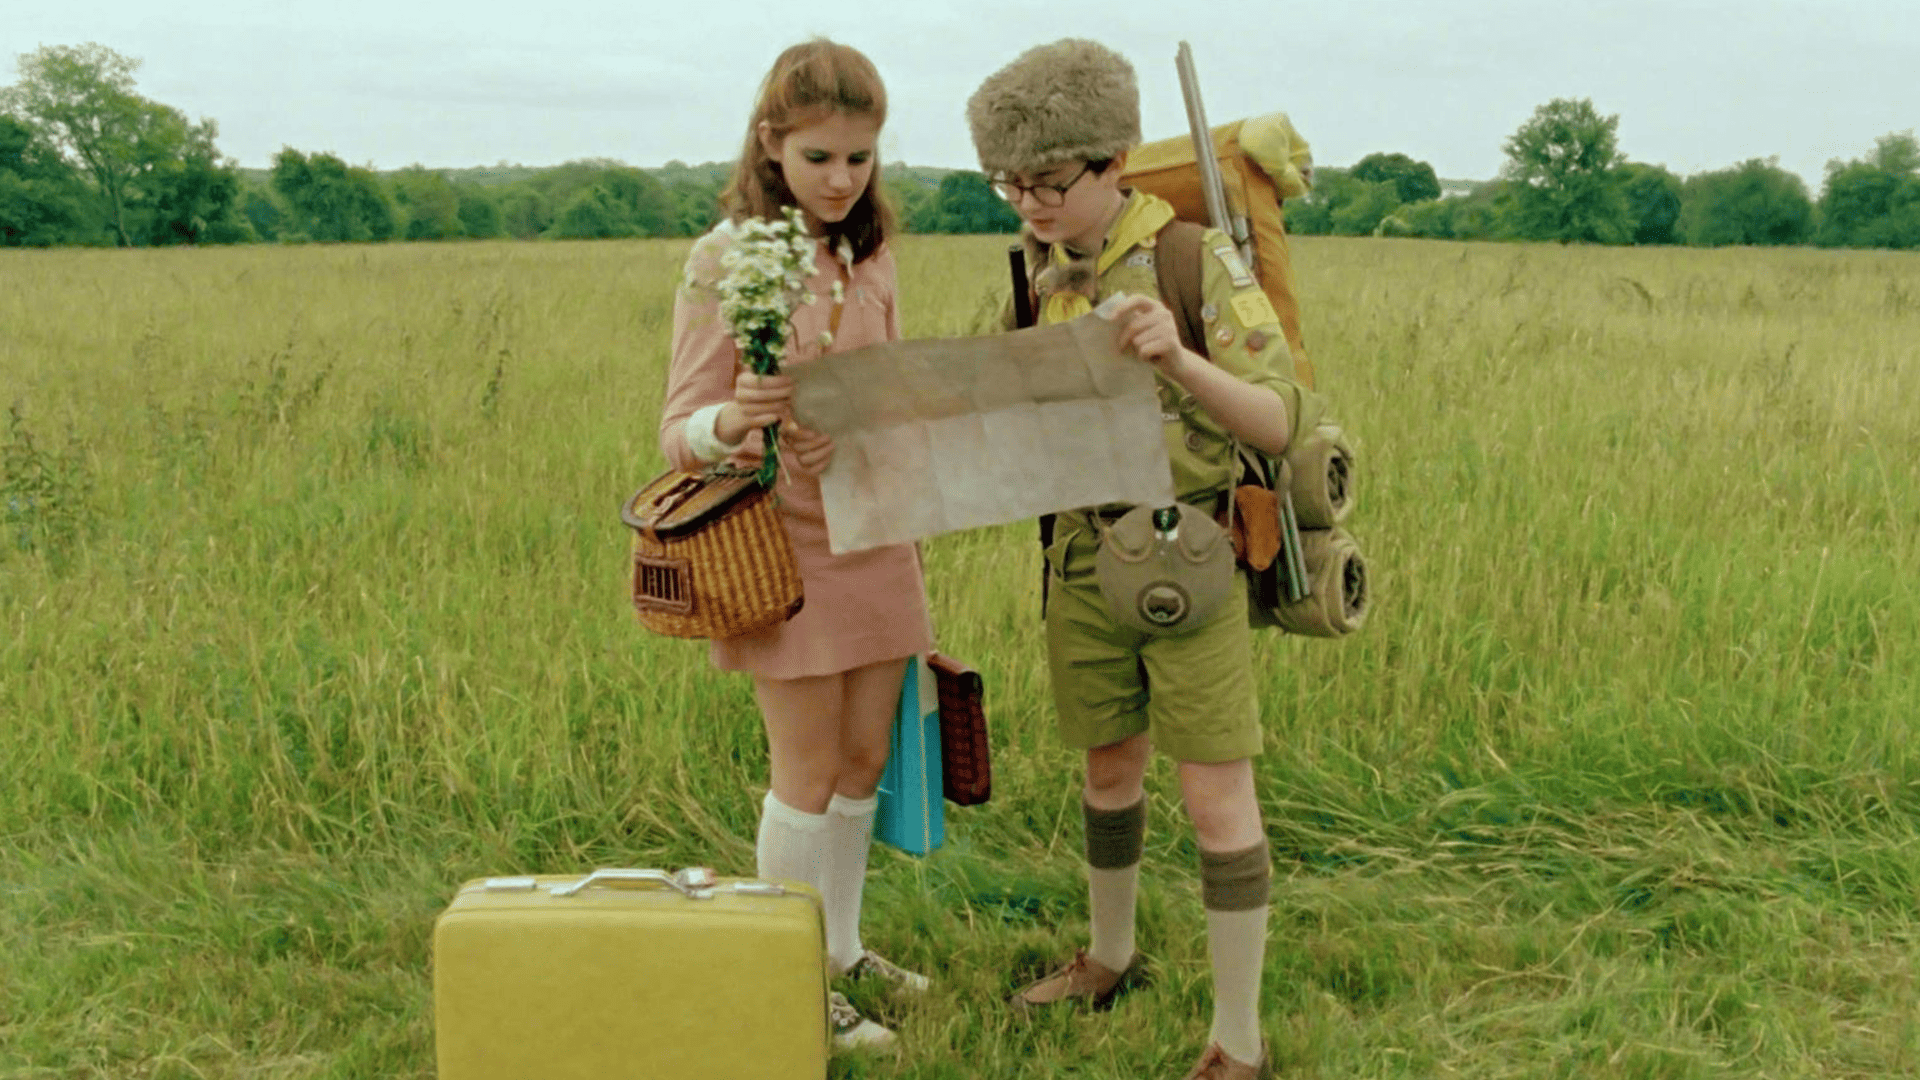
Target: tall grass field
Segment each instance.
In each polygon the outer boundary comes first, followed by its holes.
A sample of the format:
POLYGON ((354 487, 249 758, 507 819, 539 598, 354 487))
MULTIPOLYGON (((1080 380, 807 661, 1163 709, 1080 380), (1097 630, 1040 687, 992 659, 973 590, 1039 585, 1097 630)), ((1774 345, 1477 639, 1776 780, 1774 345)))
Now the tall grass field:
MULTIPOLYGON (((459 883, 481 875, 697 864, 748 874, 766 751, 747 680, 711 671, 703 644, 648 636, 632 619, 620 501, 662 467, 655 433, 683 241, 0 253, 0 934, 0 1079, 421 1078, 433 1075, 430 926, 459 883)), ((1920 1075, 1920 258, 1804 250, 1638 250, 1304 237, 1293 248, 1318 384, 1359 446, 1359 536, 1375 590, 1369 624, 1349 640, 1258 639, 1266 748, 1256 774, 1276 867, 1262 1014, 1278 1076, 1317 1078, 1858 1078, 1920 1075)), ((838 1077, 1179 1077, 1204 1046, 1210 995, 1196 851, 1167 761, 1153 765, 1139 937, 1155 979, 1109 1012, 1014 1020, 1003 996, 1085 938, 1078 758, 1054 737, 1041 634, 1036 536, 1028 524, 941 537, 925 545, 940 645, 986 673, 996 775, 991 803, 950 812, 948 845, 924 860, 876 848, 864 924, 868 943, 936 981, 925 1002, 867 1001, 903 1035, 898 1056, 836 1059, 838 1077)), ((906 237, 897 244, 908 335, 968 334, 994 310, 1003 239, 906 237)))

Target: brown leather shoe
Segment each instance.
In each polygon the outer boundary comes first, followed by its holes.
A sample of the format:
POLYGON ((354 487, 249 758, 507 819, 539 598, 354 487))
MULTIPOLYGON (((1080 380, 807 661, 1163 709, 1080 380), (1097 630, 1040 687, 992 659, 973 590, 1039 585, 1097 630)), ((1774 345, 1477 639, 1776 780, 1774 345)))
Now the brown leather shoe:
POLYGON ((1143 959, 1137 951, 1125 970, 1116 972, 1088 956, 1084 950, 1077 950, 1072 960, 1017 992, 1010 1000, 1016 1011, 1027 1012, 1055 1004, 1084 1001, 1097 1010, 1108 1008, 1118 994, 1139 980, 1143 971, 1143 959))
POLYGON ((1269 1075, 1267 1068, 1268 1059, 1263 1045, 1259 1062, 1250 1064, 1239 1061, 1231 1057, 1217 1044, 1211 1044, 1184 1080, 1255 1080, 1269 1075))

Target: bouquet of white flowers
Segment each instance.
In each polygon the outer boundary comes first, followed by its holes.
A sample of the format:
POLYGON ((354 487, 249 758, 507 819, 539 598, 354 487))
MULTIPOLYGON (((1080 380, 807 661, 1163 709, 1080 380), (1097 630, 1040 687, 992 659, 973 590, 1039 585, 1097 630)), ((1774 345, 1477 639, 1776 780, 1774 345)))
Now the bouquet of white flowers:
MULTIPOLYGON (((717 228, 732 240, 719 262, 724 273, 717 286, 720 311, 749 368, 757 374, 778 374, 792 332, 791 314, 795 307, 814 299, 803 288, 813 266, 814 243, 797 208, 789 208, 783 219, 774 221, 755 219, 721 223, 717 228)), ((759 475, 762 484, 770 484, 778 469, 778 423, 765 428, 765 455, 759 475)))

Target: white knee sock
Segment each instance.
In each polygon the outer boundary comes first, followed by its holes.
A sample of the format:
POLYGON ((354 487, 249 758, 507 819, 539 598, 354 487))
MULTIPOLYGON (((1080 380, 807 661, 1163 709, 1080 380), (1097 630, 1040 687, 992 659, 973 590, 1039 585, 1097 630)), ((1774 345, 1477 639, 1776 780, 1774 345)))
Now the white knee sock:
POLYGON ((810 814, 787 805, 769 791, 765 797, 757 836, 756 859, 758 876, 769 881, 790 881, 805 884, 824 894, 829 860, 827 834, 830 821, 828 814, 810 814))
POLYGON ((877 795, 855 800, 836 793, 828 806, 828 859, 823 896, 825 912, 828 955, 832 971, 843 971, 859 961, 864 952, 859 928, 865 877, 868 865, 871 832, 877 805, 877 795))

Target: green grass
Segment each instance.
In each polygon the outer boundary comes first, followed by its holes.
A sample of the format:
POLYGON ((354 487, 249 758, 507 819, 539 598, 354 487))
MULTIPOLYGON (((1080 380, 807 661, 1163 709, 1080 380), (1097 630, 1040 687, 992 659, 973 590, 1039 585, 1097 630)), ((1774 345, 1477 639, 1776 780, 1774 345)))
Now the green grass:
MULTIPOLYGON (((625 609, 619 500, 660 467, 654 440, 671 296, 685 242, 0 254, 0 577, 0 1079, 431 1076, 430 921, 460 880, 484 874, 698 863, 746 872, 766 758, 747 683, 709 670, 702 645, 646 637, 625 609)), ((1354 529, 1369 554, 1377 603, 1365 632, 1342 643, 1261 637, 1267 747, 1258 774, 1277 870, 1263 1014, 1276 1061, 1302 1077, 1877 1077, 1920 1074, 1920 757, 1909 750, 1919 712, 1920 261, 1890 253, 1594 249, 1299 238, 1294 251, 1320 384, 1360 442, 1363 489, 1354 529)), ((1194 849, 1166 763, 1155 763, 1140 934, 1157 978, 1110 1015, 1015 1024, 997 999, 1085 933, 1075 759, 1051 735, 1030 527, 940 537, 927 547, 941 645, 987 672, 998 776, 992 804, 950 814, 950 846, 925 861, 879 850, 866 911, 869 941, 939 980, 928 1002, 889 1014, 909 1043, 900 1061, 838 1061, 834 1076, 1179 1076, 1201 1048, 1209 994, 1194 849)), ((908 334, 963 334, 991 310, 998 241, 908 237, 899 250, 908 334)))

